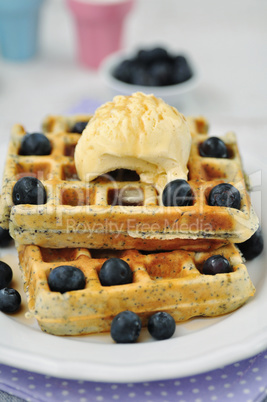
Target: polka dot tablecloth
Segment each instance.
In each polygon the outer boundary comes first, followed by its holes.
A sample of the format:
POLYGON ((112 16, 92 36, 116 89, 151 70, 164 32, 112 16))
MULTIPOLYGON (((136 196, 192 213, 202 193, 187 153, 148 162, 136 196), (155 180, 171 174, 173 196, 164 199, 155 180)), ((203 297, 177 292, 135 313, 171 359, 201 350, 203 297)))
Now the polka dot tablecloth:
POLYGON ((260 402, 265 401, 267 394, 267 351, 259 354, 252 358, 206 373, 184 378, 152 382, 132 383, 121 384, 117 383, 105 383, 62 379, 25 371, 4 365, 0 365, 0 389, 30 402, 50 402, 54 401, 61 402, 90 402, 94 401, 99 402, 112 401, 135 402, 192 402, 221 401, 260 402))

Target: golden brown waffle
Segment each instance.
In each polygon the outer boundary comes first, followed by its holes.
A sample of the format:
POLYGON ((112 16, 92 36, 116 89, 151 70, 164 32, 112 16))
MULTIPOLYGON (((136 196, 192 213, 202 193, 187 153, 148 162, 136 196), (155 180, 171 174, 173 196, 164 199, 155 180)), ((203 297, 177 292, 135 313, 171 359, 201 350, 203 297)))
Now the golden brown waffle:
POLYGON ((161 200, 154 186, 140 182, 139 178, 132 172, 119 171, 115 179, 108 175, 102 176, 88 184, 78 179, 73 158, 74 148, 81 135, 71 133, 70 128, 76 118, 49 117, 45 122, 46 133, 52 144, 52 154, 47 156, 19 156, 20 143, 25 133, 23 126, 16 125, 13 129, 4 176, 2 192, 0 226, 10 229, 11 234, 18 244, 35 244, 45 247, 59 248, 74 247, 131 249, 131 248, 152 250, 159 249, 174 249, 183 248, 201 250, 218 247, 227 242, 243 242, 254 233, 258 225, 258 220, 254 213, 246 187, 235 135, 230 132, 223 137, 229 151, 230 159, 203 158, 198 153, 198 144, 207 138, 205 120, 201 118, 190 118, 189 122, 192 134, 192 145, 189 163, 189 182, 194 194, 194 202, 192 206, 180 207, 166 207, 161 204, 161 200), (15 183, 21 176, 33 175, 43 182, 47 192, 47 203, 43 205, 12 205, 12 190, 15 183), (221 182, 228 182, 237 187, 241 195, 241 209, 208 206, 207 198, 211 188, 221 182))
MULTIPOLYGON (((78 114, 74 115, 67 116, 59 115, 49 115, 43 120, 42 125, 42 131, 47 134, 56 133, 60 131, 67 132, 71 132, 72 128, 76 122, 81 121, 85 121, 83 122, 89 121, 92 117, 92 115, 78 114)), ((203 116, 188 116, 187 120, 190 129, 191 135, 208 134, 209 126, 207 119, 203 116)))
MULTIPOLYGON (((92 117, 92 115, 78 114, 74 115, 67 116, 57 115, 49 115, 43 120, 42 125, 42 131, 46 134, 48 134, 60 132, 66 132, 71 133, 74 126, 76 122, 88 122, 92 117)), ((194 125, 197 123, 192 122, 192 130, 197 130, 196 126, 194 125)), ((204 118, 202 124, 200 121, 199 125, 205 126, 205 122, 204 118)), ((199 120, 202 121, 201 117, 199 120)))
POLYGON ((30 314, 36 318, 42 330, 55 335, 74 335, 108 331, 114 316, 125 310, 130 310, 138 314, 145 326, 149 316, 158 311, 165 311, 171 314, 177 323, 198 316, 217 316, 231 312, 245 303, 249 297, 253 296, 255 290, 238 250, 234 245, 229 244, 213 252, 201 252, 171 251, 159 253, 145 253, 135 250, 117 251, 80 249, 55 249, 41 248, 37 246, 19 246, 18 250, 20 264, 22 269, 30 314), (51 270, 61 265, 70 265, 80 268, 86 276, 86 285, 84 289, 63 293, 49 291, 48 276, 51 270), (98 277, 98 273, 105 260, 111 257, 117 257, 127 261, 133 272, 133 283, 116 286, 102 286, 98 277), (229 261, 234 271, 226 274, 203 275, 201 271, 204 261, 213 254, 220 254, 225 256, 229 261))

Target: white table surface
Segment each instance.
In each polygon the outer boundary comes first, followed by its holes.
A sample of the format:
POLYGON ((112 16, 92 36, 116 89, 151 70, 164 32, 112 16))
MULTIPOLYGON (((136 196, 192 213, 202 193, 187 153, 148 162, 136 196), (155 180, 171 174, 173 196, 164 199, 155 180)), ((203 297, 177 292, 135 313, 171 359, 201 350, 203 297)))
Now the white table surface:
MULTIPOLYGON (((221 3, 210 0, 137 0, 134 9, 128 19, 124 39, 124 47, 149 46, 158 43, 166 44, 177 50, 186 50, 192 57, 202 73, 202 82, 198 89, 182 107, 184 114, 201 113, 224 121, 227 118, 261 121, 266 119, 267 89, 266 73, 267 69, 267 2, 263 0, 225 0, 221 3)), ((110 94, 105 88, 98 74, 78 65, 76 61, 76 35, 72 17, 64 0, 44 0, 41 18, 39 49, 38 57, 28 62, 16 63, 7 62, 0 58, 0 103, 1 135, 15 120, 31 125, 39 124, 39 120, 48 112, 62 112, 84 97, 96 97, 104 101, 110 99, 110 94)))

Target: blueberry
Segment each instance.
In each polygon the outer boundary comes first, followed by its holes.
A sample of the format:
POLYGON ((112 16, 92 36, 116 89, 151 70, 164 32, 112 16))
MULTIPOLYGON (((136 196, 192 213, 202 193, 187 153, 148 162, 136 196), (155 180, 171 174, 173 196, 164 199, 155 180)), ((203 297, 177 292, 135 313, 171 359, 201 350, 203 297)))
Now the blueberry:
POLYGON ((83 272, 78 268, 73 266, 63 265, 55 268, 51 271, 48 277, 48 283, 51 291, 63 293, 70 291, 84 289, 85 285, 85 277, 83 272))
POLYGON ((137 59, 142 62, 146 64, 147 63, 153 63, 154 61, 163 60, 167 59, 169 57, 168 53, 164 48, 160 47, 154 47, 156 48, 148 49, 140 49, 137 54, 137 59))
POLYGON ((151 49, 141 49, 137 52, 136 56, 129 59, 126 59, 121 62, 114 68, 113 75, 116 78, 124 82, 136 85, 155 86, 160 86, 176 84, 187 80, 192 77, 193 74, 189 65, 186 59, 183 55, 173 56, 167 50, 162 47, 155 47, 151 49))
POLYGON ((78 123, 77 121, 71 129, 72 134, 73 133, 82 134, 83 131, 86 127, 88 123, 88 121, 79 121, 78 123))
POLYGON ((182 82, 186 81, 191 78, 193 74, 189 65, 186 59, 183 55, 179 55, 174 58, 174 62, 173 81, 174 84, 182 83, 182 82))
POLYGON ((31 204, 36 205, 45 204, 47 199, 46 195, 46 191, 43 185, 37 178, 29 176, 25 176, 18 180, 15 184, 13 188, 12 198, 15 205, 22 204, 31 204))
POLYGON ((142 65, 139 65, 137 66, 131 70, 131 74, 130 83, 134 85, 150 86, 150 76, 148 72, 142 65))
POLYGON ((19 293, 14 289, 5 287, 6 288, 1 289, 0 292, 0 311, 7 313, 12 313, 16 312, 19 308, 21 304, 21 297, 19 293))
POLYGON ((251 260, 260 255, 263 250, 264 246, 264 242, 261 228, 260 226, 257 230, 249 239, 242 243, 238 243, 237 245, 246 260, 251 260))
POLYGON ((11 242, 13 240, 12 237, 11 237, 8 229, 3 229, 1 226, 0 228, 0 247, 7 247, 11 242))
POLYGON ((31 134, 27 133, 24 137, 21 143, 20 151, 20 155, 49 155, 51 152, 51 148, 52 150, 51 144, 49 140, 44 134, 40 133, 33 133, 31 134))
POLYGON ((148 321, 148 330, 152 337, 158 340, 170 339, 169 338, 174 334, 176 326, 174 318, 169 314, 165 312, 158 312, 150 316, 150 317, 148 321))
POLYGON ((172 181, 167 184, 163 191, 162 198, 163 205, 168 206, 189 206, 193 204, 193 199, 194 199, 192 190, 190 186, 185 180, 181 179, 177 179, 172 181))
POLYGON ((110 258, 104 262, 100 270, 99 275, 99 279, 102 286, 106 286, 121 285, 125 284, 132 283, 133 279, 133 274, 130 267, 127 262, 121 259, 117 258, 110 258))
POLYGON ((169 85, 173 82, 171 82, 172 72, 172 66, 169 62, 165 61, 157 61, 150 67, 149 71, 150 75, 154 82, 153 82, 155 86, 162 86, 169 85))
POLYGON ((2 261, 0 261, 0 289, 2 289, 9 286, 13 276, 13 274, 12 270, 9 265, 2 261))
POLYGON ((211 206, 215 206, 228 207, 238 209, 240 209, 241 203, 241 199, 240 192, 232 185, 228 183, 221 183, 213 188, 210 192, 208 199, 208 204, 211 206))
POLYGON ((220 255, 215 255, 210 257, 203 263, 202 273, 206 275, 213 275, 227 273, 232 272, 232 267, 231 267, 229 262, 224 256, 220 255))
POLYGON ((150 76, 148 72, 147 66, 142 62, 139 61, 135 58, 132 59, 123 61, 115 68, 113 73, 114 77, 124 82, 135 85, 143 85, 148 86, 150 82, 150 76))
POLYGON ((199 145, 199 152, 201 156, 206 157, 224 158, 228 158, 229 157, 227 148, 225 144, 220 138, 216 137, 211 137, 209 138, 199 145))
POLYGON ((113 72, 113 76, 119 80, 127 83, 131 83, 132 79, 131 76, 133 65, 133 61, 131 60, 126 59, 118 64, 118 66, 116 66, 113 72))
POLYGON ((133 312, 127 310, 122 312, 115 316, 112 322, 111 327, 111 336, 114 341, 118 343, 131 343, 135 342, 138 338, 140 334, 141 328, 141 320, 138 315, 133 312))

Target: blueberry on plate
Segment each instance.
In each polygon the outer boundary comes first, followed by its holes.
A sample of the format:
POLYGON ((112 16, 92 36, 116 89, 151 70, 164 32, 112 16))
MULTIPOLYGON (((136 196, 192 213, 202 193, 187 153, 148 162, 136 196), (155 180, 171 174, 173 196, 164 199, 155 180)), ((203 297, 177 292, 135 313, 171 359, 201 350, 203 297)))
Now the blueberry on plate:
POLYGON ((169 314, 165 312, 158 312, 150 316, 150 317, 148 321, 148 330, 151 336, 156 339, 159 340, 163 340, 171 338, 175 331, 176 326, 174 318, 169 314))
POLYGON ((232 185, 228 183, 221 183, 211 189, 208 199, 208 204, 211 206, 229 207, 231 208, 240 209, 241 203, 241 199, 240 192, 232 185))
POLYGON ((202 273, 206 275, 213 275, 227 273, 232 272, 232 268, 229 261, 223 256, 221 255, 214 255, 210 257, 204 262, 202 269, 202 273))
POLYGON ((25 176, 18 180, 15 184, 13 188, 12 197, 14 205, 23 204, 31 204, 36 205, 45 204, 47 199, 46 191, 42 183, 37 178, 29 176, 25 176))
POLYGON ((189 184, 185 180, 181 179, 177 179, 168 183, 165 187, 163 191, 162 197, 162 201, 164 206, 191 206, 193 203, 194 198, 192 190, 189 184))
POLYGON ((21 297, 19 293, 15 289, 6 287, 0 290, 0 311, 4 312, 5 313, 12 313, 16 312, 19 308, 21 304, 21 297))
POLYGON ((133 279, 133 274, 131 269, 128 263, 122 259, 116 258, 110 258, 104 262, 100 270, 99 275, 99 279, 102 286, 108 286, 121 285, 125 284, 132 283, 133 279))
POLYGON ((48 284, 51 291, 63 293, 76 290, 84 289, 85 285, 85 276, 83 272, 79 268, 72 266, 67 265, 63 265, 55 268, 51 271, 48 277, 48 284))
POLYGON ((237 245, 246 260, 251 260, 260 255, 263 250, 264 246, 264 242, 261 227, 259 227, 255 233, 247 240, 245 242, 239 243, 237 245))
POLYGON ((85 129, 88 123, 88 121, 78 121, 78 123, 77 121, 71 129, 72 134, 73 133, 82 134, 83 130, 85 129))
POLYGON ((20 149, 20 155, 49 155, 51 152, 52 147, 50 142, 49 140, 44 134, 40 133, 27 133, 23 138, 20 149))
POLYGON ((12 237, 11 237, 8 229, 3 229, 1 226, 0 228, 0 247, 7 247, 11 242, 13 240, 12 237))
POLYGON ((227 148, 225 144, 220 138, 216 137, 211 137, 202 142, 199 146, 199 152, 202 157, 208 157, 223 158, 227 158, 229 157, 227 148))
POLYGON ((116 315, 112 321, 111 327, 111 331, 110 331, 112 339, 117 343, 134 343, 138 338, 140 334, 142 325, 141 320, 138 315, 131 311, 126 310, 116 315))
POLYGON ((0 289, 2 289, 9 286, 11 282, 13 275, 13 273, 11 268, 9 265, 2 261, 0 261, 0 289))

